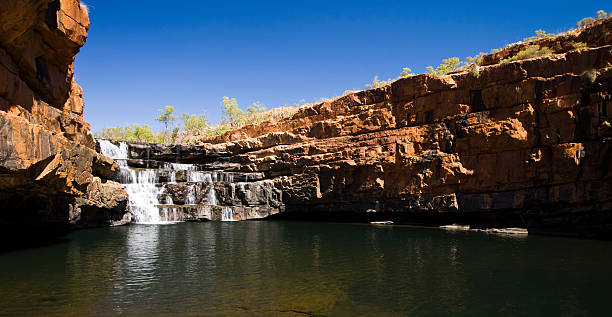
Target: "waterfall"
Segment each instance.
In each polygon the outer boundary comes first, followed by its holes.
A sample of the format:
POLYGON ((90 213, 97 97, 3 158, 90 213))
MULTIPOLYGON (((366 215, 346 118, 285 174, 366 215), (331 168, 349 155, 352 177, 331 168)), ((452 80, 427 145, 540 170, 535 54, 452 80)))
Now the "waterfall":
POLYGON ((223 207, 222 210, 222 216, 221 221, 236 221, 234 218, 234 216, 232 208, 228 207, 223 207))
POLYGON ((135 170, 127 166, 128 152, 128 147, 126 143, 122 142, 117 146, 106 140, 99 140, 101 154, 105 155, 116 160, 120 166, 120 172, 119 176, 120 180, 124 185, 128 196, 128 205, 131 213, 133 214, 135 223, 163 223, 157 206, 159 205, 158 196, 161 190, 156 186, 157 180, 157 174, 156 170, 148 169, 135 170))
POLYGON ((195 171, 197 170, 197 166, 192 164, 172 163, 166 163, 165 166, 165 168, 175 170, 191 171, 195 171))
POLYGON ((189 171, 188 173, 187 171, 187 181, 190 182, 202 182, 211 183, 214 181, 213 180, 210 173, 198 172, 193 172, 189 171))
MULTIPOLYGON (((120 165, 119 180, 125 187, 128 197, 128 207, 133 216, 135 223, 144 223, 148 224, 169 223, 183 219, 211 219, 220 217, 222 221, 236 221, 234 209, 222 205, 228 201, 223 192, 217 193, 217 189, 225 188, 229 185, 231 189, 231 193, 235 192, 236 186, 233 179, 237 172, 226 172, 221 170, 207 171, 202 165, 164 162, 156 162, 149 167, 151 153, 150 148, 146 148, 147 168, 133 168, 127 165, 130 157, 130 149, 127 143, 122 142, 117 145, 107 140, 99 140, 100 153, 114 159, 120 165), (185 195, 179 199, 178 204, 173 201, 181 195, 185 195), (199 206, 216 206, 216 208, 203 208, 199 206), (222 199, 218 198, 218 193, 222 199)), ((246 182, 242 182, 237 184, 244 193, 246 182)), ((248 181, 248 175, 244 177, 248 181)))
POLYGON ((128 147, 125 142, 121 142, 119 146, 114 145, 114 144, 107 140, 99 140, 100 147, 101 151, 100 152, 104 155, 114 159, 118 162, 121 166, 127 166, 127 162, 124 161, 128 159, 128 147), (120 161, 126 164, 119 163, 120 161))
POLYGON ((216 196, 216 192, 213 184, 211 182, 209 190, 207 194, 207 201, 208 205, 219 205, 219 203, 216 196))
POLYGON ((195 186, 196 185, 193 184, 189 185, 185 200, 185 204, 188 205, 195 205, 196 203, 195 190, 195 186))

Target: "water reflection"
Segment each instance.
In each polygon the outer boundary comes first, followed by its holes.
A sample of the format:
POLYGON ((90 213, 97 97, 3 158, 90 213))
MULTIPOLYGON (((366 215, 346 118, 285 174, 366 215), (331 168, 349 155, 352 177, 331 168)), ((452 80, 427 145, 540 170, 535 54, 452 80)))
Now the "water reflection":
POLYGON ((127 254, 123 257, 123 261, 117 264, 116 271, 119 274, 113 280, 114 290, 113 295, 115 312, 119 313, 123 313, 122 307, 126 305, 132 305, 137 304, 150 295, 153 284, 157 282, 158 278, 159 244, 159 237, 161 226, 149 225, 130 226, 125 241, 127 248, 127 254))
POLYGON ((239 222, 235 223, 186 223, 164 226, 143 225, 75 232, 66 244, 0 255, 0 284, 1 316, 161 315, 166 316, 204 315, 221 316, 258 316, 283 315, 294 311, 315 315, 407 316, 472 315, 594 315, 607 309, 607 295, 612 276, 608 273, 611 263, 612 245, 608 242, 538 237, 517 240, 475 233, 453 233, 410 228, 378 228, 364 225, 272 222, 239 222))

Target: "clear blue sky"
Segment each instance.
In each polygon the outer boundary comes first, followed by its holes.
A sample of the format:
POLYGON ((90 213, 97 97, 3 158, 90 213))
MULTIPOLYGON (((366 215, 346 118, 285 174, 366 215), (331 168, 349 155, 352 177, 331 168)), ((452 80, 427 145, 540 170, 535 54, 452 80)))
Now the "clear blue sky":
POLYGON ((190 0, 168 1, 84 0, 90 7, 91 28, 88 41, 76 58, 76 77, 85 90, 85 119, 92 124, 94 132, 106 127, 136 123, 147 124, 159 130, 160 125, 153 120, 157 109, 173 104, 178 112, 200 113, 204 108, 213 124, 221 118, 220 100, 224 96, 236 97, 242 108, 258 101, 269 107, 341 95, 346 89, 361 89, 377 75, 382 79, 397 77, 405 65, 422 74, 428 65, 437 66, 443 58, 457 56, 462 58, 498 48, 532 35, 534 30, 543 29, 549 32, 561 32, 573 27, 580 18, 594 15, 599 8, 610 12, 612 8, 609 1, 385 1, 208 1, 190 0))

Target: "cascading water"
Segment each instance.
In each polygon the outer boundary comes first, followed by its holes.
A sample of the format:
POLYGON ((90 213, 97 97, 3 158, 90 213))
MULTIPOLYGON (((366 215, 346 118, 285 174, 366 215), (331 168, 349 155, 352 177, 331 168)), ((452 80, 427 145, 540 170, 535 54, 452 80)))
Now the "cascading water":
MULTIPOLYGON (((207 205, 218 205, 218 201, 216 197, 216 192, 214 188, 213 182, 216 178, 216 172, 211 175, 210 173, 198 172, 189 172, 187 176, 187 181, 197 183, 209 183, 209 189, 207 193, 207 205)), ((189 199, 189 192, 188 197, 189 199)))
POLYGON ((189 185, 185 200, 185 204, 188 205, 194 205, 196 204, 195 189, 195 185, 191 184, 192 185, 189 185))
POLYGON ((223 207, 222 210, 222 216, 221 221, 236 221, 234 218, 233 210, 229 207, 223 207))
MULTIPOLYGON (((211 211, 221 212, 221 221, 236 221, 233 208, 227 207, 221 208, 215 187, 215 183, 230 183, 233 192, 234 187, 234 173, 221 171, 202 171, 199 165, 189 164, 164 162, 155 164, 149 169, 150 153, 147 148, 146 161, 147 168, 132 168, 128 166, 129 150, 128 143, 122 142, 116 145, 107 140, 99 140, 101 154, 111 157, 120 165, 119 181, 124 184, 129 200, 128 205, 136 223, 169 223, 183 219, 190 219, 194 213, 202 212, 212 219, 211 211), (202 208, 198 206, 216 206, 216 208, 202 208), (174 202, 173 198, 179 197, 178 205, 174 202)), ((244 190, 244 184, 240 187, 244 190)))
POLYGON ((122 142, 117 146, 106 140, 99 140, 101 154, 105 155, 116 160, 120 166, 120 181, 124 184, 128 197, 130 210, 134 217, 135 223, 163 223, 157 205, 159 205, 158 196, 160 192, 156 185, 157 181, 157 175, 156 171, 151 169, 135 170, 127 166, 128 152, 128 147, 126 143, 122 142))

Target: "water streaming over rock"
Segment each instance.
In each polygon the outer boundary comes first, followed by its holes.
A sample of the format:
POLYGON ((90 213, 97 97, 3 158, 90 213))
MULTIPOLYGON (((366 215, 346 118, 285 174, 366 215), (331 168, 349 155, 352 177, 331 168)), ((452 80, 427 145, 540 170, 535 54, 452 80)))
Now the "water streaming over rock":
POLYGON ((151 169, 142 169, 138 170, 130 168, 127 164, 128 154, 128 147, 126 143, 122 142, 118 146, 106 140, 99 140, 100 152, 116 160, 120 166, 120 181, 124 184, 129 200, 129 208, 134 217, 134 222, 139 223, 158 223, 167 222, 167 219, 162 219, 158 208, 159 202, 158 197, 160 193, 160 189, 156 186, 157 180, 157 174, 155 170, 151 169))
MULTIPOLYGON (((165 152, 163 158, 151 151, 159 151, 159 146, 153 145, 118 143, 105 140, 99 140, 100 153, 115 159, 120 166, 118 181, 125 185, 129 198, 128 206, 134 217, 135 223, 165 223, 188 220, 199 221, 205 220, 224 221, 236 221, 248 219, 261 218, 277 212, 280 205, 280 194, 271 182, 262 180, 264 174, 241 172, 236 169, 229 170, 221 170, 202 164, 194 164, 166 162, 174 158, 165 152)), ((167 147, 164 151, 173 150, 167 147)), ((176 161, 180 160, 177 154, 176 161)))
POLYGON ((222 210, 222 216, 221 221, 236 221, 234 217, 234 214, 232 208, 228 207, 223 207, 222 210))

